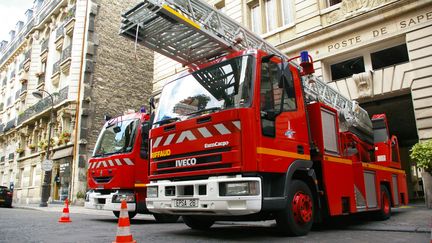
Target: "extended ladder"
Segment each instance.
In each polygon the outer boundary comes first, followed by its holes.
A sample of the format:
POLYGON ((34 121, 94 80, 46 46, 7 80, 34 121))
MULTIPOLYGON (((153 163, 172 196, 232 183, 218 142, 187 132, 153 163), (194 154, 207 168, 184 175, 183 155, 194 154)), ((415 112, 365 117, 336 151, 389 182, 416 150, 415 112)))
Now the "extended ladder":
MULTIPOLYGON (((200 0, 145 0, 123 14, 122 23, 120 34, 136 41, 149 48, 185 65, 192 65, 206 62, 210 59, 235 51, 249 49, 261 49, 270 54, 275 54, 289 59, 286 55, 270 44, 229 17, 200 0)), ((357 102, 350 100, 331 87, 314 75, 302 79, 306 96, 306 100, 310 102, 318 100, 338 110, 348 124, 363 132, 370 139, 372 135, 372 124, 367 112, 358 106, 357 102)), ((301 69, 297 63, 291 63, 301 69)))

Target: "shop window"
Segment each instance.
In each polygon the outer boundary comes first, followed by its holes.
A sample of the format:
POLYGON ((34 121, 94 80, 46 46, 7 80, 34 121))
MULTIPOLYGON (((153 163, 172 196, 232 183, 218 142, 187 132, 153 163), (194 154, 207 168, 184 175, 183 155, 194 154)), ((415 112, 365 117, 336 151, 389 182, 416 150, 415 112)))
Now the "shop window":
POLYGON ((294 12, 293 1, 291 0, 282 0, 282 9, 283 21, 283 25, 288 25, 294 22, 294 12))
POLYGON ((372 66, 374 70, 398 64, 408 62, 409 58, 406 44, 396 46, 386 49, 377 52, 371 53, 372 66))
POLYGON ((365 72, 364 60, 363 57, 358 57, 338 63, 331 65, 331 72, 332 80, 336 80, 350 77, 354 74, 365 72))
POLYGON ((327 7, 328 7, 338 4, 342 2, 342 0, 327 0, 327 7))
POLYGON ((259 6, 260 5, 256 4, 250 7, 251 27, 251 29, 254 33, 261 34, 262 31, 261 30, 260 11, 259 6))
POLYGON ((276 0, 266 0, 265 3, 266 19, 266 23, 267 31, 270 31, 276 28, 277 26, 276 6, 276 0))

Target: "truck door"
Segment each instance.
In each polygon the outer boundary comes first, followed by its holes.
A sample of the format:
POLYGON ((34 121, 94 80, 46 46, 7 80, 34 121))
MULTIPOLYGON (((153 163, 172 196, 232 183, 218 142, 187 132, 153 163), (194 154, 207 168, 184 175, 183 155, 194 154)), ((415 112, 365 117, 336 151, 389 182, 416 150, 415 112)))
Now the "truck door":
POLYGON ((260 93, 260 103, 261 143, 257 149, 257 153, 262 156, 260 162, 260 168, 264 171, 281 172, 285 171, 291 162, 297 159, 309 159, 308 131, 307 127, 304 103, 302 96, 301 81, 297 69, 286 67, 284 72, 288 74, 284 83, 280 78, 280 66, 272 59, 269 61, 262 61, 261 66, 260 93))

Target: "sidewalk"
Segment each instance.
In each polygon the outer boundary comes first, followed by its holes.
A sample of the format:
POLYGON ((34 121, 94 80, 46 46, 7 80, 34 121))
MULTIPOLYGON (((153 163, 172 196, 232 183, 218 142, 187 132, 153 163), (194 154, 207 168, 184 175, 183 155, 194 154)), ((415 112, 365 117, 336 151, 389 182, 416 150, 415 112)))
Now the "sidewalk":
MULTIPOLYGON (((362 231, 382 231, 405 232, 430 233, 432 224, 432 209, 427 209, 424 204, 415 203, 408 206, 404 206, 399 208, 392 208, 392 215, 390 219, 382 221, 376 221, 370 216, 372 215, 364 214, 336 217, 327 221, 323 225, 315 226, 313 230, 340 229, 362 231)), ((256 225, 258 222, 232 222, 224 221, 217 224, 232 225, 256 225)), ((258 223, 264 226, 271 226, 275 224, 274 220, 269 221, 265 221, 258 223)))

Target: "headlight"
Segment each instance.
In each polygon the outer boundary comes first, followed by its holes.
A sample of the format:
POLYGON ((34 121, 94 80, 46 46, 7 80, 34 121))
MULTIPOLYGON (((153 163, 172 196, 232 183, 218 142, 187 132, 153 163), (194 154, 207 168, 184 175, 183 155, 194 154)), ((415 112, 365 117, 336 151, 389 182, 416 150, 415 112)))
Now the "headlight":
POLYGON ((151 186, 147 187, 147 197, 150 198, 157 198, 158 196, 158 187, 156 186, 151 186))
POLYGON ((220 196, 244 196, 259 195, 259 185, 257 181, 250 181, 248 182, 224 182, 219 184, 219 192, 220 196))
POLYGON ((121 203, 122 200, 126 200, 127 203, 135 202, 135 198, 133 194, 116 194, 118 195, 114 195, 112 199, 112 203, 121 203))

